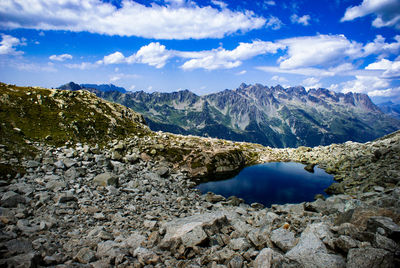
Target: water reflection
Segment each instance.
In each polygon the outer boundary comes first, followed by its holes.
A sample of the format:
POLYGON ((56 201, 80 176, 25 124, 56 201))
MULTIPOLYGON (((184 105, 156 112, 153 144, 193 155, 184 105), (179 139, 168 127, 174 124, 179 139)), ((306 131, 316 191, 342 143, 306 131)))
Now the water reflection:
POLYGON ((297 203, 313 200, 316 194, 326 194, 322 191, 333 183, 333 176, 326 173, 317 167, 314 168, 314 173, 307 172, 302 164, 291 162, 276 162, 257 165, 245 168, 236 176, 227 180, 208 182, 200 184, 196 187, 203 193, 210 191, 228 197, 234 195, 243 199, 248 203, 258 202, 268 206, 274 204, 297 203))

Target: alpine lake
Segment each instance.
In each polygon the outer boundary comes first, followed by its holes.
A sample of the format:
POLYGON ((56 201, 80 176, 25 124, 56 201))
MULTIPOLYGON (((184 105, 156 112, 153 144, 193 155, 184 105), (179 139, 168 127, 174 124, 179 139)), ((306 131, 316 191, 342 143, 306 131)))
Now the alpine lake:
POLYGON ((205 182, 195 186, 203 193, 212 192, 226 197, 235 196, 243 199, 248 204, 258 202, 269 208, 273 204, 278 204, 297 203, 313 201, 316 194, 328 195, 323 191, 334 182, 333 176, 328 174, 323 170, 314 166, 314 172, 306 171, 303 164, 292 162, 271 162, 247 167, 234 177, 229 179, 205 182))

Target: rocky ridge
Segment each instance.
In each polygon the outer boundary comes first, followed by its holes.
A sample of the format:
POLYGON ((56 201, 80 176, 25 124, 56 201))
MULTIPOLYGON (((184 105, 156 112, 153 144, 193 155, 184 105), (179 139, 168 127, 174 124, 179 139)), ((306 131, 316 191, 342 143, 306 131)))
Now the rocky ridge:
POLYGON ((179 134, 205 136, 231 140, 252 142, 274 147, 288 147, 326 145, 348 141, 367 142, 400 129, 400 121, 385 114, 364 94, 352 93, 343 94, 321 88, 307 91, 302 87, 296 87, 284 88, 280 86, 268 87, 260 84, 250 85, 242 84, 239 88, 232 90, 226 90, 216 93, 203 96, 199 96, 187 90, 169 93, 147 93, 142 91, 121 93, 116 91, 104 91, 97 89, 86 89, 105 99, 122 104, 144 115, 150 128, 156 131, 161 130, 179 134))
MULTIPOLYGON (((251 144, 149 131, 144 125, 125 137, 110 138, 99 147, 89 141, 66 140, 64 145, 55 145, 44 138, 31 136, 21 125, 23 140, 37 153, 21 157, 12 145, 14 141, 0 147, 2 165, 21 165, 23 172, 4 172, 0 184, 0 247, 1 265, 12 267, 50 266, 65 267, 304 267, 395 267, 399 265, 400 219, 400 195, 399 174, 400 132, 395 133, 378 140, 364 144, 350 142, 312 148, 276 149, 251 144), (296 161, 319 166, 334 174, 338 182, 329 190, 335 194, 328 198, 298 204, 276 205, 265 209, 259 204, 247 204, 235 197, 226 198, 209 193, 203 195, 193 188, 195 184, 194 177, 215 176, 238 170, 243 166, 268 161, 296 161)), ((80 103, 80 93, 70 96, 80 103)), ((9 131, 6 123, 2 131, 9 131)))

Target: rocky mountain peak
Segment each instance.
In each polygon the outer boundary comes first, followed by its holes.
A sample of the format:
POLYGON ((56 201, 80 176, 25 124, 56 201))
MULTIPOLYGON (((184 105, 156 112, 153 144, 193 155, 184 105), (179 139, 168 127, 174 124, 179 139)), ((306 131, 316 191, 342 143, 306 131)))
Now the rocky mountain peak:
POLYGON ((59 89, 64 90, 68 90, 75 91, 80 90, 83 88, 80 85, 75 83, 71 81, 72 82, 70 82, 59 87, 57 88, 59 89))

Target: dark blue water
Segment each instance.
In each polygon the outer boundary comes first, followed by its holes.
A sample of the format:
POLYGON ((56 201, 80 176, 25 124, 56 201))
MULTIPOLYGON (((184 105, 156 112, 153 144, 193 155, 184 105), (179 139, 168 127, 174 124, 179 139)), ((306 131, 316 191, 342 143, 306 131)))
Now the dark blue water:
POLYGON ((244 199, 246 203, 258 202, 268 207, 274 204, 299 203, 307 201, 313 201, 316 194, 322 194, 326 196, 323 190, 329 186, 334 182, 333 176, 328 174, 322 169, 315 167, 313 173, 307 172, 302 164, 291 162, 273 162, 247 167, 242 170, 238 175, 230 179, 225 180, 208 182, 200 184, 196 187, 203 193, 210 192, 228 197, 233 195, 244 199))

